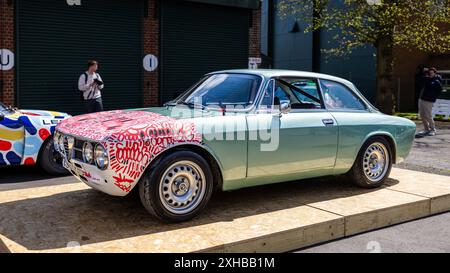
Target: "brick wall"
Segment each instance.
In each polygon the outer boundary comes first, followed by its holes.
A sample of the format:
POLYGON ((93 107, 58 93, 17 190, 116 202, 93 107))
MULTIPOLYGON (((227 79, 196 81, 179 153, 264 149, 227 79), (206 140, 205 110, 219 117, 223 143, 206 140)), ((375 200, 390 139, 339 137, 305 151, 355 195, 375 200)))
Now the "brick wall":
MULTIPOLYGON (((8 0, 0 0, 0 48, 5 48, 11 50, 13 53, 15 49, 14 40, 14 1, 8 0)), ((14 69, 6 71, 0 71, 0 100, 6 104, 14 105, 15 99, 14 73, 14 69)))
POLYGON ((249 57, 253 57, 256 58, 261 57, 261 41, 260 37, 261 29, 261 9, 257 9, 252 11, 252 20, 251 25, 252 25, 249 30, 249 57))
MULTIPOLYGON (((144 32, 143 36, 144 42, 144 55, 150 54, 154 55, 159 58, 159 19, 158 9, 159 9, 157 0, 149 0, 148 3, 148 17, 143 19, 143 28, 144 32)), ((144 106, 158 106, 159 102, 159 68, 152 72, 144 71, 144 92, 143 96, 144 102, 144 106)))

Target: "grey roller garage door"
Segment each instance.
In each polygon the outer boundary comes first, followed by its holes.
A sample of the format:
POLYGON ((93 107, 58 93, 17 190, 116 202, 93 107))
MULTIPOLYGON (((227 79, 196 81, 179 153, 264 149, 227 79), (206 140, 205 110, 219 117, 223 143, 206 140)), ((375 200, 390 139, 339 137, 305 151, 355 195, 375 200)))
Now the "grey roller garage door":
POLYGON ((248 63, 248 52, 249 22, 250 10, 248 9, 173 0, 161 1, 161 72, 160 79, 161 85, 160 89, 162 104, 174 98, 193 84, 205 73, 225 69, 246 68, 248 63))
POLYGON ((80 1, 81 6, 67 4, 79 1, 51 0, 17 0, 16 4, 17 16, 16 24, 17 40, 16 48, 17 56, 17 98, 19 106, 23 108, 36 108, 58 110, 76 114, 82 112, 83 108, 80 101, 77 86, 78 77, 86 68, 86 62, 90 59, 97 59, 100 63, 100 73, 105 83, 105 89, 103 93, 105 108, 112 109, 138 107, 142 106, 142 24, 144 0, 106 0, 80 1))

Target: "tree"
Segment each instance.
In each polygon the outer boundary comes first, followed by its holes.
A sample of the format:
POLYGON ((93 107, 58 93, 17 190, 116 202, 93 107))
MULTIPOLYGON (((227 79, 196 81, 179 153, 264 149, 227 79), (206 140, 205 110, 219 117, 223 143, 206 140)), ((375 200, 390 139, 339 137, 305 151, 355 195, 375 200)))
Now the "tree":
POLYGON ((307 22, 308 25, 304 32, 311 32, 320 29, 336 33, 333 38, 335 46, 322 50, 326 53, 336 56, 347 55, 357 48, 370 45, 376 49, 377 65, 377 82, 376 105, 384 113, 391 114, 394 108, 393 85, 392 81, 394 64, 393 48, 398 47, 435 53, 450 53, 450 0, 333 0, 280 0, 278 11, 282 18, 292 16, 307 22))

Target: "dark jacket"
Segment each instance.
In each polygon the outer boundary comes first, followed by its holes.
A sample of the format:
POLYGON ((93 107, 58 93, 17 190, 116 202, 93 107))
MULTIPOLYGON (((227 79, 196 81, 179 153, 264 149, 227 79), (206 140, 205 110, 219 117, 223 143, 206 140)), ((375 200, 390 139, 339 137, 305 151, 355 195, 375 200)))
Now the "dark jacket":
POLYGON ((441 76, 437 75, 436 77, 432 78, 427 78, 425 81, 424 88, 421 97, 421 99, 427 101, 432 102, 434 103, 440 95, 443 89, 442 80, 441 76))

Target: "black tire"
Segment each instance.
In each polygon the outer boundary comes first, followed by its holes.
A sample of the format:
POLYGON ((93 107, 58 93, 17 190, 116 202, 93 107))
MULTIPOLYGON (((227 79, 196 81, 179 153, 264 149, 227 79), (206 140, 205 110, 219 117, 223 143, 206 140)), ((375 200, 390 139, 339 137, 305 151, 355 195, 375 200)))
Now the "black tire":
POLYGON ((66 175, 70 173, 65 169, 62 164, 62 158, 60 154, 54 149, 54 145, 53 138, 49 137, 43 144, 38 160, 38 164, 48 173, 54 175, 66 175))
POLYGON ((393 160, 393 149, 388 141, 384 137, 376 136, 367 140, 359 152, 354 164, 351 169, 347 174, 348 179, 355 185, 359 187, 371 189, 381 187, 389 177, 392 168, 393 160), (374 151, 383 155, 382 149, 386 153, 385 158, 388 160, 381 171, 376 168, 370 168, 375 165, 370 162, 378 162, 379 159, 377 155, 374 155, 375 161, 369 159, 374 151), (373 152, 368 151, 369 147, 374 149, 373 152), (375 175, 379 172, 379 176, 375 175), (376 150, 380 149, 380 151, 376 150))
POLYGON ((213 191, 213 175, 210 167, 207 161, 199 155, 193 152, 185 150, 180 150, 164 156, 152 165, 150 169, 146 171, 139 184, 139 193, 141 201, 147 211, 162 221, 174 223, 186 221, 191 219, 198 215, 206 206, 210 199, 213 191), (176 195, 183 191, 187 192, 183 195, 176 195), (179 211, 174 211, 178 209, 174 205, 180 205, 179 211), (184 199, 189 199, 182 202, 177 198, 184 199), (188 183, 184 183, 187 179, 188 183), (185 207, 185 211, 181 210, 185 207))

